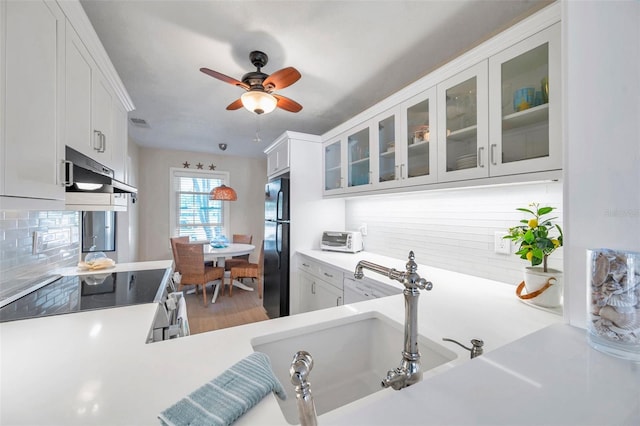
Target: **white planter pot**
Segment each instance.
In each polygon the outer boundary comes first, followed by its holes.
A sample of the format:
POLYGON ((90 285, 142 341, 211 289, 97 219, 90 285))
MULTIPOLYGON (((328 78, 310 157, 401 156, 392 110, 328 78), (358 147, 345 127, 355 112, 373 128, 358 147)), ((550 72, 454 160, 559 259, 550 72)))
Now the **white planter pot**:
POLYGON ((541 267, 526 267, 524 271, 524 281, 518 287, 516 293, 520 298, 538 306, 552 308, 557 307, 562 305, 563 297, 562 272, 554 269, 548 268, 548 272, 545 273, 541 267))

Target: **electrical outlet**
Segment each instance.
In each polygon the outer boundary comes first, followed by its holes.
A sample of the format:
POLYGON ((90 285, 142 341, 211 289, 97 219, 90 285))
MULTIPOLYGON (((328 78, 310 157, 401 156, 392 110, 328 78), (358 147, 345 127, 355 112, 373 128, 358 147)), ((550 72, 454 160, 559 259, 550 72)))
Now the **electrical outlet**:
POLYGON ((494 252, 502 254, 510 254, 511 250, 511 244, 510 240, 502 238, 506 234, 496 230, 494 237, 494 252))
POLYGON ((360 226, 359 231, 361 232, 362 236, 366 236, 367 234, 367 225, 368 224, 364 223, 360 226))
POLYGON ((32 254, 35 255, 43 252, 44 248, 44 233, 41 231, 34 231, 32 235, 32 254))

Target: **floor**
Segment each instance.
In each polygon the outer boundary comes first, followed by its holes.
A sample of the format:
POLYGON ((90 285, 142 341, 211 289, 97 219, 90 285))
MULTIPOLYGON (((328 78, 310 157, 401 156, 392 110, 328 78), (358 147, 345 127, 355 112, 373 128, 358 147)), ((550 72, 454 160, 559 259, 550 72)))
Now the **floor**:
MULTIPOLYGON (((258 299, 258 291, 250 291, 234 288, 233 297, 229 297, 229 289, 225 288, 224 295, 220 292, 215 304, 211 304, 212 288, 208 286, 207 290, 208 306, 204 306, 202 295, 200 291, 196 294, 186 294, 185 299, 187 306, 187 313, 191 334, 195 334, 254 322, 263 321, 269 319, 262 305, 262 299, 258 299)), ((256 288, 257 282, 251 285, 251 280, 247 279, 244 284, 256 288)))

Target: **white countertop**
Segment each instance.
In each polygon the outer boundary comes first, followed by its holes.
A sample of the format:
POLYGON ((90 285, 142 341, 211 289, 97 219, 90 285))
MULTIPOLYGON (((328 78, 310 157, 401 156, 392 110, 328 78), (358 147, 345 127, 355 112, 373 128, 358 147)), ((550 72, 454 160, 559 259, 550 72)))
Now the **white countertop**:
POLYGON ((138 270, 165 269, 173 265, 173 260, 164 260, 160 261, 149 261, 143 262, 121 263, 116 264, 114 267, 94 270, 84 270, 74 266, 70 267, 58 268, 52 271, 52 274, 56 274, 64 276, 79 275, 90 275, 129 271, 138 270))
MULTIPOLYGON (((630 407, 629 399, 640 394, 639 366, 597 353, 587 345, 584 332, 564 325, 546 326, 563 322, 561 317, 526 305, 516 299, 511 286, 419 265, 418 273, 434 282, 433 290, 420 295, 419 333, 435 341, 447 336, 466 343, 473 337, 485 340, 485 355, 470 362, 466 351, 453 345, 447 347, 458 354, 458 359, 426 374, 423 382, 398 392, 387 389, 319 417, 319 424, 480 424, 516 424, 549 423, 534 408, 548 406, 565 410, 557 416, 558 424, 640 424, 639 406, 630 407), (611 413, 606 422, 600 417, 583 417, 600 408, 611 413), (515 392, 534 406, 526 409, 524 401, 505 402, 515 392), (584 389, 586 385, 603 387, 601 394, 593 388, 584 389), (391 413, 400 413, 398 418, 385 417, 391 413), (606 380, 610 377, 620 390, 606 380)), ((0 324, 0 424, 158 424, 157 414, 252 352, 250 341, 254 337, 376 310, 399 322, 404 322, 404 303, 402 295, 379 299, 150 344, 144 343, 155 311, 155 305, 142 305, 19 321, 0 324)), ((269 395, 237 421, 237 425, 287 425, 274 396, 269 395)), ((336 262, 320 253, 305 253, 351 271, 357 256, 339 254, 336 262)), ((393 267, 390 259, 362 253, 369 260, 393 267)), ((140 269, 138 264, 131 264, 131 269, 140 269)), ((405 262, 397 261, 400 270, 405 262)))

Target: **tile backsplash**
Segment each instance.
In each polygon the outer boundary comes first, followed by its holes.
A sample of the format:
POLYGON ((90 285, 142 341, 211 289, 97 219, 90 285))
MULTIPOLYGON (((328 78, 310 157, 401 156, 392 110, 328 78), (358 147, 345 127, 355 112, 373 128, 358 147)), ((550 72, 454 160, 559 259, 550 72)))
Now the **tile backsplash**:
MULTIPOLYGON (((519 220, 527 218, 526 214, 515 210, 519 207, 526 207, 533 202, 558 208, 552 213, 559 218, 555 222, 562 226, 562 184, 558 182, 420 192, 349 199, 346 203, 346 227, 350 230, 358 230, 363 224, 367 225, 367 234, 364 238, 365 250, 400 259, 406 259, 409 251, 413 249, 418 263, 517 285, 522 279, 522 269, 529 264, 515 255, 515 246, 511 243, 511 255, 494 253, 494 240, 496 231, 506 235, 509 227, 518 225, 519 220)), ((549 257, 549 267, 563 270, 563 255, 561 247, 549 257)))
POLYGON ((49 275, 51 270, 60 267, 77 265, 79 254, 79 213, 72 211, 28 211, 0 210, 0 300, 4 299, 19 292, 33 283, 37 279, 49 275))

